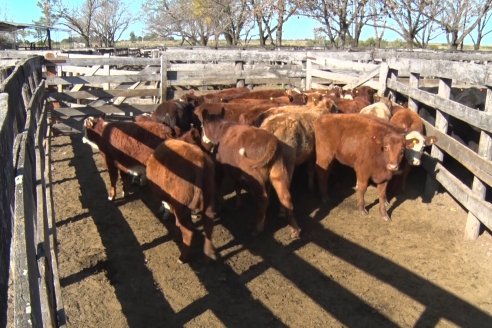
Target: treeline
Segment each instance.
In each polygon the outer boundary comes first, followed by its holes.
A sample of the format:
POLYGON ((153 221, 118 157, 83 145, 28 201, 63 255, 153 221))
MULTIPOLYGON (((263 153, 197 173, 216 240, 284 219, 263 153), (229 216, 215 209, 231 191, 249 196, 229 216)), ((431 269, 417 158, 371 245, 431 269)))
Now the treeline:
MULTIPOLYGON (((320 27, 314 30, 313 39, 335 48, 360 47, 362 31, 371 28, 375 47, 383 47, 386 34, 391 31, 399 36, 407 48, 426 48, 440 36, 444 36, 449 49, 455 50, 461 47, 466 37, 471 39, 476 50, 480 49, 483 38, 492 32, 492 0, 462 0, 458 1, 444 0, 440 1, 424 0, 144 0, 140 12, 130 12, 129 7, 130 0, 82 0, 78 6, 68 7, 65 0, 38 0, 38 5, 44 12, 38 23, 49 26, 60 25, 67 27, 82 38, 86 46, 98 45, 108 47, 113 46, 133 20, 142 18, 146 24, 145 35, 150 35, 163 40, 177 40, 182 45, 218 46, 222 39, 229 46, 246 46, 254 40, 262 47, 274 46, 278 47, 283 45, 283 32, 286 22, 298 16, 305 16, 318 22, 320 27)), ((133 42, 139 41, 143 36, 137 37, 133 32, 133 42)))

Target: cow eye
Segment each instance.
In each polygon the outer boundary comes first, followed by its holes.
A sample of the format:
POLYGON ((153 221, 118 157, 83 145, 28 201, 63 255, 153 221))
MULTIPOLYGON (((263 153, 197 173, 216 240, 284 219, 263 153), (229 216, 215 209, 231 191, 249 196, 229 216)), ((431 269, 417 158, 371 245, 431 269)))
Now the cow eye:
POLYGON ((384 151, 389 151, 389 146, 387 145, 386 144, 383 148, 384 151))

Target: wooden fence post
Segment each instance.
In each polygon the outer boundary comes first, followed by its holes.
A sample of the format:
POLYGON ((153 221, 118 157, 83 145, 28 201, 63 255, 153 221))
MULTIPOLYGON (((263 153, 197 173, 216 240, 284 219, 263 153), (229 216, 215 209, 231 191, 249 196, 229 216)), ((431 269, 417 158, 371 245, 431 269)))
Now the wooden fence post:
MULTIPOLYGON (((439 184, 435 179, 428 175, 426 181, 424 191, 424 197, 426 201, 430 201, 439 188, 439 184)), ((450 99, 452 79, 440 78, 438 92, 438 96, 445 99, 450 99)), ((447 115, 436 109, 436 115, 435 126, 437 130, 445 134, 447 133, 448 127, 448 122, 447 115)), ((431 156, 441 162, 443 161, 444 154, 436 145, 432 145, 431 156)))
MULTIPOLYGON (((477 239, 480 233, 481 227, 481 223, 470 211, 468 214, 464 236, 465 240, 473 240, 477 239)), ((480 137, 478 152, 479 155, 489 160, 492 160, 492 139, 491 135, 483 131, 482 130, 480 137)), ((472 187, 472 192, 480 199, 485 199, 487 186, 481 180, 474 176, 472 187)), ((492 89, 488 85, 484 112, 492 114, 492 89)))
POLYGON ((167 101, 167 83, 168 85, 167 78, 167 62, 163 54, 161 54, 160 59, 161 59, 160 64, 161 79, 160 84, 160 94, 161 100, 160 98, 160 103, 163 103, 166 99, 167 101))
MULTIPOLYGON (((241 75, 244 70, 244 62, 240 61, 236 61, 235 64, 235 72, 237 75, 241 75)), ((244 87, 245 85, 245 79, 237 79, 236 86, 237 88, 244 87)))
POLYGON ((380 65, 379 80, 378 96, 382 97, 384 96, 387 88, 387 80, 389 72, 389 66, 387 62, 382 62, 380 65))
POLYGON ((305 90, 311 90, 312 82, 312 61, 309 57, 306 62, 306 73, 305 86, 305 90))
MULTIPOLYGON (((417 89, 419 88, 419 84, 420 74, 416 73, 410 73, 409 82, 410 89, 411 88, 417 89)), ((409 108, 415 112, 418 112, 418 103, 413 99, 409 97, 408 102, 408 108, 409 108)))

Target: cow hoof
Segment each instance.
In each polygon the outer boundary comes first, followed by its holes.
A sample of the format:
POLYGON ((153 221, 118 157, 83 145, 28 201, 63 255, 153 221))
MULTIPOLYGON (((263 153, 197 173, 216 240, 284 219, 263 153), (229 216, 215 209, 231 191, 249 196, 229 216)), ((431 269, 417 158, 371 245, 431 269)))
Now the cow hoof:
POLYGON ((292 239, 296 239, 300 238, 300 234, 301 230, 299 229, 295 229, 297 230, 292 230, 290 236, 292 239))
POLYGON ((387 222, 391 222, 391 218, 387 215, 383 215, 385 216, 382 216, 383 220, 387 222))
POLYGON ((368 209, 362 208, 364 209, 359 209, 360 214, 364 215, 365 216, 366 216, 370 213, 366 210, 368 209))

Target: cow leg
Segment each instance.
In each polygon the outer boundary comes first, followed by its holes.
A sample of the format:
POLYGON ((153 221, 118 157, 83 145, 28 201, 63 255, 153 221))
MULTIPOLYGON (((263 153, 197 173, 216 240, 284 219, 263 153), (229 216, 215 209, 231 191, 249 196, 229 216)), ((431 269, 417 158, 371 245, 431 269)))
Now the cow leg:
POLYGON ((366 215, 369 213, 365 207, 365 203, 364 196, 368 186, 369 179, 357 173, 356 175, 357 177, 356 193, 357 197, 357 210, 366 215))
POLYGON ((333 157, 323 154, 323 156, 319 156, 316 161, 316 170, 318 178, 318 186, 321 198, 323 203, 327 203, 329 201, 328 192, 328 184, 327 184, 330 171, 331 170, 333 157))
POLYGON ((108 172, 110 180, 110 188, 109 195, 108 199, 111 201, 115 199, 116 193, 116 186, 118 178, 118 170, 116 166, 112 163, 107 163, 108 172))
POLYGON ((181 255, 177 261, 181 263, 185 263, 189 261, 191 253, 191 246, 193 235, 194 228, 193 227, 191 217, 191 210, 184 208, 178 208, 180 209, 175 209, 174 213, 176 217, 176 224, 179 228, 181 232, 183 245, 181 255))
POLYGON ((121 180, 122 180, 122 197, 125 197, 128 193, 129 195, 129 190, 130 178, 129 174, 125 172, 122 170, 119 171, 119 172, 121 180))
POLYGON ((386 195, 386 191, 388 183, 389 182, 384 182, 377 185, 379 198, 379 211, 382 218, 386 221, 390 221, 390 218, 387 212, 386 207, 387 202, 386 195))
POLYGON ((293 212, 294 208, 289 188, 290 186, 288 176, 281 173, 284 171, 276 172, 276 170, 272 170, 270 175, 270 179, 271 183, 277 194, 279 200, 282 206, 285 210, 286 218, 287 216, 288 223, 291 229, 291 238, 299 238, 301 230, 297 223, 293 212))
POLYGON ((210 207, 204 211, 203 215, 203 221, 205 236, 204 247, 203 251, 207 258, 209 259, 216 260, 215 248, 214 247, 212 241, 212 236, 214 224, 214 220, 213 219, 215 215, 214 210, 210 207))
POLYGON ((312 194, 315 190, 315 162, 314 158, 310 159, 309 159, 306 166, 308 178, 308 189, 312 194))

